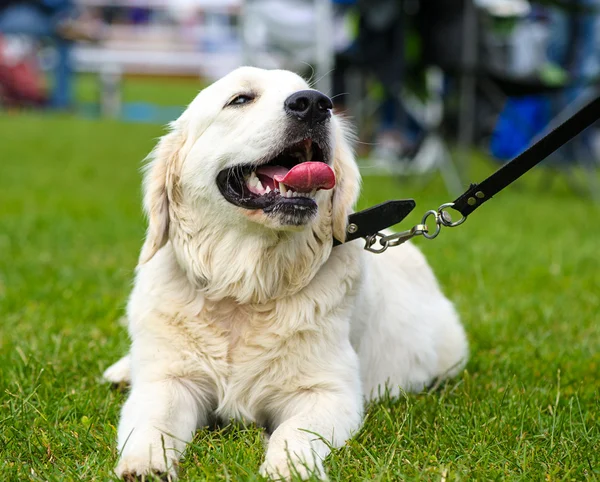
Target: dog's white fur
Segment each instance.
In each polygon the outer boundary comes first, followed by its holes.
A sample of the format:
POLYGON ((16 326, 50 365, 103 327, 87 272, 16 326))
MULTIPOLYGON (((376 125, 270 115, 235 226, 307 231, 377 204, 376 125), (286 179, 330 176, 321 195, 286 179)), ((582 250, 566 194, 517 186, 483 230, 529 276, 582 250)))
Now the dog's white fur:
POLYGON ((144 205, 150 221, 127 311, 132 344, 130 354, 107 370, 104 377, 112 382, 131 381, 131 392, 123 408, 118 432, 120 459, 115 472, 120 476, 161 472, 176 476, 177 462, 197 428, 205 425, 210 414, 263 424, 273 430, 260 473, 288 478, 291 473, 324 475, 322 461, 331 446, 339 447, 361 427, 364 399, 373 399, 386 386, 393 396, 402 390, 419 391, 438 378, 455 375, 467 361, 467 342, 453 305, 445 298, 421 252, 409 243, 376 256, 363 251, 359 241, 332 248, 332 236, 343 240, 348 217, 359 193, 359 175, 348 140, 346 124, 334 115, 329 122, 334 148, 335 189, 317 192, 318 215, 305 226, 290 228, 259 211, 244 210, 225 201, 214 182, 220 170, 270 156, 290 121, 283 109, 284 100, 292 93, 309 87, 303 79, 287 71, 266 71, 247 67, 238 69, 201 92, 154 150, 145 172, 144 205), (250 90, 258 96, 253 103, 234 109, 222 107, 235 95, 250 90))

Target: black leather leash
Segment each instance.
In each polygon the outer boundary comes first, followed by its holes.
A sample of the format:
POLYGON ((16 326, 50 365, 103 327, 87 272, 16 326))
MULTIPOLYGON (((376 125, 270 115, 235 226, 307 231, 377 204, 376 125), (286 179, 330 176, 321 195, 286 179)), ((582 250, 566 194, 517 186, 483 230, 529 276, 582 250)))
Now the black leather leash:
MULTIPOLYGON (((406 200, 392 200, 368 208, 364 210, 350 215, 348 220, 345 243, 362 237, 366 237, 402 221, 416 206, 416 202, 410 198, 406 200)), ((334 238, 334 247, 342 243, 334 238)))
MULTIPOLYGON (((379 231, 402 221, 417 205, 413 199, 389 201, 366 209, 349 216, 345 243, 361 237, 366 239, 365 249, 375 253, 381 253, 389 247, 396 246, 417 235, 432 239, 438 235, 442 226, 455 227, 463 223, 467 217, 480 206, 531 169, 594 123, 600 119, 600 97, 598 97, 518 156, 507 163, 479 184, 471 184, 469 188, 453 202, 443 204, 436 210, 427 211, 420 223, 408 231, 386 235, 379 231), (453 222, 447 210, 451 208, 462 214, 460 221, 453 222), (427 221, 430 216, 434 217, 436 227, 432 232, 427 225, 427 221)), ((341 244, 338 240, 334 240, 334 246, 341 244)))

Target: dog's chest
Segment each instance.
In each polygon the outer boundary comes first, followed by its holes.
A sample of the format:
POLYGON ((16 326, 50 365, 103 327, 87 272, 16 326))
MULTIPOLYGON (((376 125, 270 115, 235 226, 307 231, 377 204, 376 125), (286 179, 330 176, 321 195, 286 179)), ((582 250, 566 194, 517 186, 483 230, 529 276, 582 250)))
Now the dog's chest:
POLYGON ((217 413, 224 418, 235 418, 253 421, 260 418, 260 400, 267 395, 268 387, 273 384, 268 375, 272 359, 277 358, 281 348, 281 339, 268 326, 272 314, 268 307, 261 310, 252 309, 226 302, 212 304, 208 303, 195 320, 190 320, 185 331, 189 343, 195 345, 193 358, 194 370, 199 377, 208 378, 215 391, 213 395, 217 402, 217 413))

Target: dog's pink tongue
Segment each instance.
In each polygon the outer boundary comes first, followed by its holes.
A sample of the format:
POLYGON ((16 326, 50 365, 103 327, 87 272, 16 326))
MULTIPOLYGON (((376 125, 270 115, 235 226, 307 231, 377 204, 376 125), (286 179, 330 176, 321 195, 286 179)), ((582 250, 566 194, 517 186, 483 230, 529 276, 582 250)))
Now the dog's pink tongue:
POLYGON ((335 185, 336 180, 333 170, 326 164, 322 162, 304 162, 295 166, 287 172, 284 176, 277 174, 273 177, 277 182, 281 182, 297 191, 304 192, 309 192, 316 189, 332 189, 335 185))

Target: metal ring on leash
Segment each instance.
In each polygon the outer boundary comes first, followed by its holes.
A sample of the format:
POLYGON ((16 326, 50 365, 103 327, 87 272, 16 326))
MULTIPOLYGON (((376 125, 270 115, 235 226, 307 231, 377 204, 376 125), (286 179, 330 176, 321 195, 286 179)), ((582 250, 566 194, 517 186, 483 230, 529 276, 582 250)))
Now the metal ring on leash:
POLYGON ((446 227, 455 227, 460 225, 466 221, 467 216, 462 215, 461 219, 455 222, 452 222, 450 214, 445 210, 454 207, 454 202, 442 204, 437 211, 441 224, 446 227), (445 216, 448 216, 449 219, 446 219, 445 216))
POLYGON ((387 250, 388 246, 388 242, 385 238, 385 236, 380 233, 375 233, 364 238, 366 242, 364 249, 373 253, 378 254, 382 253, 387 250), (374 247, 378 240, 379 237, 379 245, 382 247, 374 247))
POLYGON ((440 233, 442 224, 440 220, 441 217, 436 210, 430 210, 425 213, 420 224, 427 225, 427 220, 430 216, 434 216, 436 227, 434 232, 430 234, 430 230, 428 226, 428 230, 423 232, 422 234, 425 238, 430 239, 434 239, 440 233))

